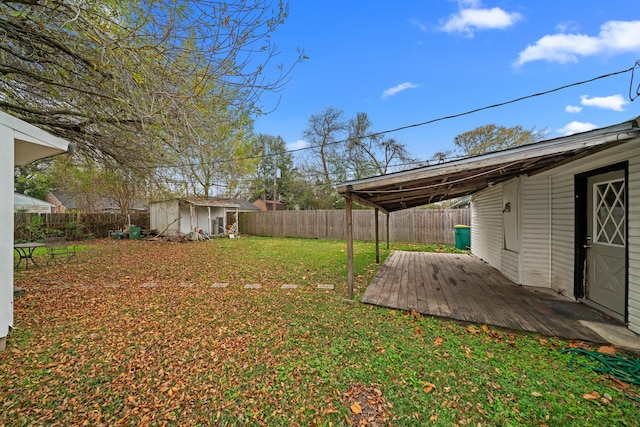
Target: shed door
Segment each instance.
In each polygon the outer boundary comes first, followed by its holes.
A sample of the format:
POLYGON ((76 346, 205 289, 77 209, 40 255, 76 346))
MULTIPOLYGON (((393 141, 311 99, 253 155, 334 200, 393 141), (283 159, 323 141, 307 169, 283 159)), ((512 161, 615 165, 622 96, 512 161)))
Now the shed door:
POLYGON ((625 312, 626 296, 626 187, 624 170, 619 170, 589 177, 587 181, 587 247, 586 298, 604 308, 613 315, 623 320, 625 312))

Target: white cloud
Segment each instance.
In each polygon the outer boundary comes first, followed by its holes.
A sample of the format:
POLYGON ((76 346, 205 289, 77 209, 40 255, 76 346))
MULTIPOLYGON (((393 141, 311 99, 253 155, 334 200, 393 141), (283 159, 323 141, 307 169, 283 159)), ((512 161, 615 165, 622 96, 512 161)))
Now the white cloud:
POLYGON ((578 113, 582 111, 582 107, 578 106, 568 105, 565 107, 565 111, 569 113, 578 113))
POLYGON ((624 106, 628 103, 622 95, 617 94, 617 95, 608 96, 604 97, 593 97, 591 98, 587 95, 581 96, 581 104, 585 106, 589 106, 596 107, 602 109, 617 111, 624 111, 624 106))
POLYGON ((476 30, 493 29, 503 29, 513 25, 523 17, 520 14, 515 12, 511 13, 497 7, 491 8, 480 8, 480 1, 475 0, 469 1, 458 1, 460 9, 459 13, 451 15, 441 26, 441 30, 450 33, 458 32, 464 33, 471 38, 476 30))
POLYGON ((425 24, 420 21, 416 19, 411 19, 409 22, 413 25, 415 26, 423 32, 426 32, 428 28, 425 24))
POLYGON ((598 127, 591 123, 580 122, 576 121, 572 121, 559 130, 558 128, 558 133, 563 134, 561 135, 567 136, 572 134, 584 132, 592 130, 598 127))
POLYGON ((563 34, 545 35, 534 44, 530 45, 519 53, 519 57, 515 64, 519 66, 531 61, 542 60, 564 63, 571 62, 577 62, 579 57, 606 54, 611 54, 631 52, 640 53, 640 21, 608 21, 600 27, 600 32, 596 37, 583 34, 563 34))
POLYGON ((556 25, 556 28, 559 32, 564 33, 572 31, 577 31, 579 27, 578 28, 578 24, 574 21, 566 21, 560 23, 556 25))
POLYGON ((306 141, 302 140, 298 140, 294 142, 292 142, 287 144, 287 149, 288 151, 295 150, 299 150, 304 149, 309 147, 311 145, 306 141))
POLYGON ((384 91, 381 97, 381 99, 386 99, 399 93, 406 90, 419 87, 417 85, 410 82, 406 82, 393 87, 388 89, 384 91))

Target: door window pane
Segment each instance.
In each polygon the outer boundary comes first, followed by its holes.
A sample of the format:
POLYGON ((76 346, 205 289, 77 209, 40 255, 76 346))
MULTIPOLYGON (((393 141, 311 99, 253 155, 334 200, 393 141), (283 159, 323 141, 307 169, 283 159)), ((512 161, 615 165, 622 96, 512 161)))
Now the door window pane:
POLYGON ((625 237, 626 233, 625 224, 625 189, 624 180, 618 180, 616 181, 598 183, 594 184, 594 193, 595 197, 594 204, 594 233, 596 242, 618 246, 625 246, 625 237))

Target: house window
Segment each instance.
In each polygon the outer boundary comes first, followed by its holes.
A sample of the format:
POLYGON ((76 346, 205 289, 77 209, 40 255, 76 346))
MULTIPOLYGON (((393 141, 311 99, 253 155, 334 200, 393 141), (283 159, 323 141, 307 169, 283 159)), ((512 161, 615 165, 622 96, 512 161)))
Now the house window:
POLYGON ((595 236, 594 241, 608 245, 625 247, 625 192, 624 179, 607 182, 603 182, 594 184, 594 221, 593 228, 595 236))
POLYGON ((509 182, 503 185, 502 224, 503 222, 503 248, 510 251, 519 252, 520 250, 519 217, 519 182, 517 179, 509 182))

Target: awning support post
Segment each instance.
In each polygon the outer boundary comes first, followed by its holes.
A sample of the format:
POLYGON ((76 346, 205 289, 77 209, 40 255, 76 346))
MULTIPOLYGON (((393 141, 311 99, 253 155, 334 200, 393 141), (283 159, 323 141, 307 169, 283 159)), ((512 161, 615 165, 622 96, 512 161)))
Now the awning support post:
POLYGON ((390 236, 390 216, 388 212, 386 214, 386 249, 389 250, 390 236))
POLYGON ((348 273, 347 277, 348 293, 348 298, 353 300, 353 282, 354 276, 353 267, 353 237, 352 214, 352 201, 351 197, 345 197, 346 213, 346 227, 347 253, 348 273))
POLYGON ((379 241, 379 209, 375 207, 374 211, 374 215, 375 215, 374 219, 375 235, 375 241, 376 259, 376 263, 379 264, 380 262, 379 241))

